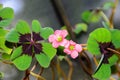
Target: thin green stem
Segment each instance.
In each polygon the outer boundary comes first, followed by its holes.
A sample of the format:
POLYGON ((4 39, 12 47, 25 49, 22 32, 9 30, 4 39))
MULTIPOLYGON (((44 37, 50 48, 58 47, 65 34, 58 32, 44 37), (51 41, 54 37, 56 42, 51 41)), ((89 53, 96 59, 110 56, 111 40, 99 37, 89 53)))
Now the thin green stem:
POLYGON ((106 22, 110 24, 110 22, 108 18, 104 13, 103 11, 100 11, 100 15, 102 16, 105 21, 106 22))

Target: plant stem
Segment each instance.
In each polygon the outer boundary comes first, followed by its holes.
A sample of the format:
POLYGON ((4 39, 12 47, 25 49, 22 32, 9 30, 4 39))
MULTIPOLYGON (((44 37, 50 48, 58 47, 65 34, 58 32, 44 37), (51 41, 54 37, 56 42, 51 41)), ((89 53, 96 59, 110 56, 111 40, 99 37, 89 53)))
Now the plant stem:
POLYGON ((86 46, 84 49, 83 47, 83 51, 86 51, 87 50, 86 46))
POLYGON ((86 47, 88 45, 86 44, 80 44, 81 46, 86 47))
POLYGON ((38 63, 39 62, 36 62, 30 71, 33 71, 36 67, 38 63))
POLYGON ((23 80, 29 80, 30 71, 27 69, 25 72, 25 78, 24 76, 23 80))
MULTIPOLYGON (((42 68, 41 66, 39 73, 37 75, 41 76, 44 70, 43 66, 42 68)), ((39 80, 39 77, 36 79, 39 80)))
POLYGON ((41 75, 42 75, 42 74, 44 70, 43 66, 42 68, 41 66, 40 72, 37 74, 41 75))
POLYGON ((60 62, 58 58, 57 59, 57 64, 55 64, 57 69, 59 80, 61 80, 61 75, 64 79, 62 80, 67 80, 67 77, 63 70, 62 70, 60 66, 60 62))
MULTIPOLYGON (((102 16, 105 21, 106 22, 110 24, 110 22, 108 18, 104 13, 103 11, 100 11, 101 16, 102 16)), ((110 28, 111 28, 111 27, 110 26, 110 28)))
POLYGON ((111 76, 110 79, 111 80, 117 80, 111 76))
POLYGON ((95 55, 94 54, 93 58, 95 65, 98 66, 98 63, 95 55))
POLYGON ((110 48, 107 48, 108 50, 113 52, 119 55, 120 55, 120 52, 110 48))
POLYGON ((6 61, 2 60, 3 63, 8 64, 12 64, 14 63, 10 61, 6 61))
POLYGON ((31 71, 30 70, 30 74, 35 77, 39 80, 46 80, 46 79, 39 75, 31 71))
POLYGON ((84 50, 82 55, 80 55, 79 60, 80 63, 84 71, 90 75, 91 77, 92 71, 92 66, 90 60, 90 59, 85 51, 84 50), (82 57, 85 58, 86 64, 85 63, 84 61, 83 63, 82 57))
POLYGON ((116 10, 116 8, 119 2, 119 0, 115 0, 114 4, 116 5, 112 8, 112 10, 111 15, 109 19, 110 23, 110 27, 113 28, 114 28, 113 25, 113 21, 116 10))
POLYGON ((69 65, 69 69, 70 67, 68 75, 68 80, 71 80, 72 78, 73 69, 73 65, 69 58, 66 56, 65 59, 68 63, 69 65))
POLYGON ((51 67, 52 75, 52 80, 55 80, 55 74, 54 67, 51 63, 51 67))
POLYGON ((62 4, 61 0, 52 0, 52 1, 54 5, 57 9, 58 13, 62 20, 67 29, 68 32, 70 36, 73 41, 77 41, 75 39, 75 35, 72 29, 72 27, 65 12, 65 10, 62 4))

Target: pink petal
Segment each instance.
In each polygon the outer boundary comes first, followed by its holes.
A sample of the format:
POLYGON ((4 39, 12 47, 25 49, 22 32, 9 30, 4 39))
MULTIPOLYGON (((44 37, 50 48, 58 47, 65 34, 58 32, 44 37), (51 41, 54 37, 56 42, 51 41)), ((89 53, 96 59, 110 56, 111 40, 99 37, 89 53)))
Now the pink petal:
POLYGON ((82 50, 82 46, 78 44, 77 45, 76 43, 75 48, 78 52, 81 52, 82 50))
POLYGON ((70 53, 71 55, 71 51, 68 49, 64 49, 64 52, 69 55, 70 53))
POLYGON ((69 41, 67 40, 64 46, 66 48, 68 48, 70 45, 69 41))
POLYGON ((76 43, 71 40, 69 41, 71 45, 76 45, 76 43))
POLYGON ((48 41, 51 42, 55 41, 55 35, 50 35, 48 41))
POLYGON ((62 30, 62 34, 60 34, 64 37, 65 37, 69 34, 68 33, 66 30, 62 30))
POLYGON ((62 33, 62 31, 61 30, 57 30, 53 33, 56 35, 61 35, 62 33))
POLYGON ((74 60, 77 56, 78 58, 78 52, 77 51, 73 51, 71 54, 71 56, 74 60))
POLYGON ((52 44, 52 45, 54 48, 58 48, 59 46, 59 42, 58 44, 55 40, 52 44))
POLYGON ((64 46, 68 44, 68 40, 64 39, 60 44, 62 46, 64 46))

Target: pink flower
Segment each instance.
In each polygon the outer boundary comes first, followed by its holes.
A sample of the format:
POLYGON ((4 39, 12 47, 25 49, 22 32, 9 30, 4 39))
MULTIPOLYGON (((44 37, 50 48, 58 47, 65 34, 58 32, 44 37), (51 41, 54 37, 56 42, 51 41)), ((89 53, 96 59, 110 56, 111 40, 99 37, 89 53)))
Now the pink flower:
POLYGON ((78 52, 81 52, 82 50, 82 46, 79 44, 77 44, 71 40, 70 40, 66 46, 65 44, 65 47, 64 52, 68 54, 69 55, 74 59, 77 57, 78 57, 78 52))
POLYGON ((48 40, 50 41, 48 42, 51 42, 53 47, 56 48, 58 48, 60 46, 64 46, 67 42, 68 41, 64 38, 68 35, 68 32, 65 30, 57 30, 53 33, 55 34, 50 35, 48 40))

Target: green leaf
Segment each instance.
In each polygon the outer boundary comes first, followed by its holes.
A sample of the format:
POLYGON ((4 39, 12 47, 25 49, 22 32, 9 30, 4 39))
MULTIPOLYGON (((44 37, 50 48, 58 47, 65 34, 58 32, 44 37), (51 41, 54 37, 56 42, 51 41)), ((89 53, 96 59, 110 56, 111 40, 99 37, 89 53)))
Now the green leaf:
POLYGON ((7 7, 5 8, 0 9, 0 16, 2 19, 0 22, 0 27, 4 27, 9 25, 14 17, 14 12, 12 8, 7 7))
POLYGON ((90 34, 88 39, 87 44, 88 51, 95 55, 96 55, 100 54, 99 43, 102 43, 111 42, 111 35, 110 31, 104 28, 100 28, 96 29, 92 32, 90 34))
POLYGON ((0 72, 0 79, 3 80, 4 76, 4 73, 0 72))
POLYGON ((14 16, 14 12, 12 8, 6 7, 0 10, 0 17, 2 17, 4 19, 12 19, 14 16))
POLYGON ((76 24, 74 31, 77 35, 78 34, 82 31, 86 32, 87 30, 87 24, 83 23, 78 23, 80 24, 76 24))
POLYGON ((3 51, 3 53, 5 53, 10 54, 12 50, 13 49, 11 49, 7 47, 6 48, 5 41, 5 35, 6 35, 8 31, 1 28, 0 29, 0 47, 3 51))
POLYGON ((6 48, 5 42, 5 38, 4 37, 0 37, 0 47, 3 51, 3 53, 5 53, 10 54, 12 51, 12 49, 11 49, 7 47, 6 48))
POLYGON ((86 22, 89 22, 89 20, 88 20, 91 14, 91 12, 89 11, 84 11, 82 14, 82 20, 86 22))
POLYGON ((49 67, 50 63, 50 58, 46 55, 42 53, 38 54, 35 55, 35 56, 40 65, 45 68, 49 67))
POLYGON ((34 20, 32 22, 32 31, 38 33, 40 32, 41 28, 41 24, 38 22, 40 21, 34 20))
POLYGON ((115 6, 114 2, 106 2, 103 6, 102 8, 105 10, 107 10, 114 7, 115 6))
POLYGON ((61 30, 67 30, 65 25, 61 27, 61 30))
POLYGON ((101 18, 100 14, 96 12, 95 14, 95 12, 91 14, 89 18, 89 22, 95 23, 99 22, 101 18))
POLYGON ((57 51, 56 51, 55 47, 54 49, 50 43, 44 43, 43 41, 42 46, 42 51, 51 59, 55 56, 57 51))
POLYGON ((11 56, 11 60, 15 59, 16 58, 21 55, 22 51, 22 46, 21 46, 17 48, 13 51, 13 52, 11 56))
POLYGON ((12 19, 6 19, 1 21, 0 22, 0 27, 6 27, 7 26, 11 23, 12 19))
POLYGON ((22 20, 21 20, 17 23, 16 28, 16 29, 19 33, 24 34, 30 33, 30 28, 27 22, 26 22, 22 20))
POLYGON ((110 31, 104 28, 97 28, 99 29, 95 29, 91 34, 90 32, 90 37, 91 37, 97 41, 98 42, 104 43, 107 42, 111 42, 111 35, 110 31))
POLYGON ((45 40, 48 39, 49 36, 54 33, 54 30, 53 29, 49 27, 44 27, 46 28, 42 28, 40 34, 45 40))
POLYGON ((93 77, 98 79, 101 80, 108 80, 109 76, 110 78, 111 72, 110 65, 108 64, 102 64, 98 71, 93 75, 93 77))
POLYGON ((115 48, 120 48, 120 30, 114 29, 112 31, 111 29, 112 41, 113 45, 114 43, 115 48))
POLYGON ((6 60, 10 60, 10 56, 12 55, 4 53, 2 55, 2 59, 6 60))
POLYGON ((0 29, 0 37, 4 37, 8 31, 1 28, 0 29))
POLYGON ((82 14, 82 20, 88 23, 92 22, 93 23, 99 22, 101 18, 101 14, 100 16, 99 11, 84 11, 82 14))
POLYGON ((19 42, 19 36, 20 36, 16 30, 14 29, 12 29, 6 36, 6 40, 10 42, 16 43, 19 42))
POLYGON ((23 55, 17 58, 13 61, 14 64, 18 69, 23 71, 29 68, 30 65, 32 60, 32 57, 27 55, 23 55))
POLYGON ((112 66, 113 65, 117 62, 118 58, 118 56, 114 54, 114 55, 109 58, 108 61, 109 59, 109 64, 112 66))
POLYGON ((4 8, 3 7, 3 4, 0 4, 0 9, 4 8))
POLYGON ((96 40, 91 37, 89 37, 87 43, 87 48, 90 53, 94 55, 99 55, 101 53, 100 50, 99 45, 96 40))

